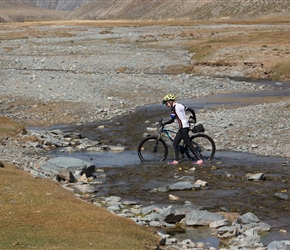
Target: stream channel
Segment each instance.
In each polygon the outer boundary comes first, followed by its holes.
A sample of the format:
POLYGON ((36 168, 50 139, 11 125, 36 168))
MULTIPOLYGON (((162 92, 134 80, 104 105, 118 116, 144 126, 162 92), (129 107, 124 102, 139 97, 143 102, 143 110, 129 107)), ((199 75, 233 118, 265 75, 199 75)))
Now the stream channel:
MULTIPOLYGON (((251 154, 236 152, 217 151, 214 159, 193 171, 188 170, 193 167, 191 162, 183 162, 177 166, 168 165, 167 162, 141 163, 136 152, 137 146, 148 126, 162 118, 168 117, 168 111, 163 105, 157 104, 138 108, 137 110, 129 115, 102 122, 77 126, 56 126, 50 129, 60 129, 65 132, 77 132, 88 138, 101 141, 110 145, 121 145, 126 147, 125 151, 117 153, 109 151, 99 152, 77 152, 70 154, 59 151, 52 151, 51 156, 59 156, 72 157, 92 162, 96 167, 104 169, 107 177, 103 180, 103 184, 99 186, 97 196, 119 196, 126 200, 134 200, 145 206, 154 204, 166 207, 170 205, 183 205, 186 200, 213 212, 220 211, 237 212, 241 214, 251 212, 257 216, 263 222, 268 223, 271 227, 271 231, 262 236, 262 241, 265 246, 274 240, 290 240, 290 199, 283 200, 276 197, 275 193, 285 190, 289 190, 290 174, 289 166, 285 165, 285 158, 256 156, 251 154), (169 193, 151 191, 156 188, 168 186, 179 181, 188 176, 197 179, 204 180, 210 184, 207 188, 197 191, 176 191, 170 193, 179 197, 179 201, 172 201, 168 199, 169 193), (244 179, 245 173, 264 173, 267 177, 266 181, 249 182, 244 179), (97 128, 101 125, 105 126, 103 129, 97 128), (280 228, 288 232, 280 232, 280 228), (144 121, 149 121, 148 125, 144 121)), ((290 83, 283 84, 283 88, 279 87, 275 83, 262 81, 261 83, 278 87, 273 90, 253 93, 215 95, 180 101, 197 110, 202 108, 237 107, 262 103, 277 100, 289 100, 290 94, 290 83)), ((180 240, 187 239, 208 242, 217 248, 220 240, 211 235, 210 227, 197 227, 186 229, 163 230, 180 240)), ((169 161, 174 154, 169 152, 169 161)))

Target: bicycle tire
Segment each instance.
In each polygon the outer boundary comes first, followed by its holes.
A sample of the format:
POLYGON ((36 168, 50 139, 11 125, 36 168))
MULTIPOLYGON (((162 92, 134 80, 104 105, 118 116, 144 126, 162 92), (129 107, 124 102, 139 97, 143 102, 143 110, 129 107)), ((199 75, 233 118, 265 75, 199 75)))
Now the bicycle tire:
MULTIPOLYGON (((214 140, 209 136, 205 134, 196 134, 192 136, 191 135, 190 140, 191 140, 193 145, 197 150, 203 160, 209 160, 213 158, 216 152, 216 146, 214 140)), ((196 158, 193 154, 188 148, 186 145, 187 152, 186 153, 186 154, 189 159, 194 159, 196 158)))
POLYGON ((168 152, 168 147, 166 143, 162 138, 158 138, 157 136, 151 136, 146 138, 139 143, 137 151, 138 151, 138 155, 141 161, 144 162, 152 162, 163 161, 167 158, 168 152))

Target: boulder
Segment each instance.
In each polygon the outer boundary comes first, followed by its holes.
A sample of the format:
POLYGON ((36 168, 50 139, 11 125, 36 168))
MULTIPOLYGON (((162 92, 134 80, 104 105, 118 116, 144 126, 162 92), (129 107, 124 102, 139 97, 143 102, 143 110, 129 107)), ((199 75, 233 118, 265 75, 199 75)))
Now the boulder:
POLYGON ((192 190, 194 185, 190 182, 186 181, 181 181, 183 182, 178 182, 169 186, 168 189, 170 191, 177 191, 188 190, 192 190))
POLYGON ((89 162, 84 161, 76 158, 62 157, 56 157, 45 162, 41 162, 40 165, 39 170, 52 177, 54 177, 64 171, 72 171, 72 172, 85 169, 93 165, 89 162))
POLYGON ((224 216, 206 211, 200 210, 195 210, 186 214, 185 219, 185 221, 186 225, 190 226, 194 226, 209 225, 211 222, 216 221, 223 220, 224 218, 224 216))

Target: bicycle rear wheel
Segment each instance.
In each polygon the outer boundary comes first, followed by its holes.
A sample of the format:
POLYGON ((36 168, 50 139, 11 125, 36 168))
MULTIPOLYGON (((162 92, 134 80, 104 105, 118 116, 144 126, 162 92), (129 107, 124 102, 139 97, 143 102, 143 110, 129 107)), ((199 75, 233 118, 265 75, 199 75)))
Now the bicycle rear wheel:
MULTIPOLYGON (((205 134, 196 134, 192 136, 191 135, 190 140, 191 140, 193 145, 197 150, 203 160, 209 160, 213 158, 214 156, 216 151, 216 147, 215 143, 212 138, 205 134)), ((196 158, 188 148, 186 145, 187 153, 187 157, 192 159, 196 158)))
POLYGON ((154 162, 161 161, 165 160, 168 154, 168 147, 166 143, 163 139, 160 138, 160 139, 156 136, 151 136, 144 139, 144 140, 139 143, 137 151, 138 151, 138 155, 141 161, 146 162, 154 162))

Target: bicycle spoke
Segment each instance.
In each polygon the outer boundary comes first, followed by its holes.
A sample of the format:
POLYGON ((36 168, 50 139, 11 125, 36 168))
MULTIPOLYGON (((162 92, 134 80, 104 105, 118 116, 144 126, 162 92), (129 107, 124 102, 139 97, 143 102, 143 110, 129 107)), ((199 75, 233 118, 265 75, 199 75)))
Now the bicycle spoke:
POLYGON ((139 144, 138 151, 138 155, 141 160, 141 161, 150 162, 155 162, 164 160, 167 157, 168 151, 166 143, 162 140, 157 139, 157 137, 150 137, 145 139, 139 144))
MULTIPOLYGON (((215 153, 215 149, 216 150, 214 141, 208 135, 202 134, 199 134, 192 136, 191 139, 194 146, 196 148, 202 159, 207 160, 212 159, 215 153)), ((192 156, 193 155, 190 151, 190 156, 192 156)))

